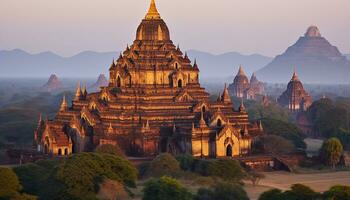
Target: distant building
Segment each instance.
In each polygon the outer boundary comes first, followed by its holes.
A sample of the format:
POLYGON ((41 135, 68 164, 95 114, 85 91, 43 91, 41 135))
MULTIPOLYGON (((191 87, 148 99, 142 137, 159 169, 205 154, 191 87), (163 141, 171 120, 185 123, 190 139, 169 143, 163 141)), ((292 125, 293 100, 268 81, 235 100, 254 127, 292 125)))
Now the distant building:
POLYGON ((99 145, 108 144, 118 144, 129 156, 153 156, 163 152, 178 154, 188 153, 194 156, 217 157, 226 156, 231 157, 249 154, 256 138, 263 133, 262 123, 249 123, 248 115, 242 102, 238 110, 234 109, 228 90, 226 86, 217 101, 210 101, 209 95, 199 83, 199 68, 196 62, 192 64, 187 55, 174 45, 170 38, 169 29, 158 13, 154 0, 152 0, 149 11, 137 29, 136 38, 132 45, 127 47, 117 60, 112 62, 110 68, 109 85, 94 93, 89 93, 78 85, 75 97, 70 107, 64 97, 61 106, 54 120, 40 120, 35 133, 35 140, 34 144, 37 150, 46 154, 57 155, 67 155, 92 150, 99 145))
POLYGON ((296 72, 294 72, 291 80, 288 84, 287 89, 278 99, 278 103, 282 106, 286 107, 290 110, 294 112, 301 111, 306 111, 308 107, 312 104, 312 98, 304 89, 303 85, 298 76, 296 72))
POLYGON ((246 76, 242 66, 241 65, 237 74, 238 75, 236 75, 232 84, 230 84, 229 89, 234 95, 235 96, 241 98, 253 100, 261 99, 264 95, 265 90, 264 89, 264 84, 258 80, 255 73, 253 73, 249 83, 248 77, 246 76))

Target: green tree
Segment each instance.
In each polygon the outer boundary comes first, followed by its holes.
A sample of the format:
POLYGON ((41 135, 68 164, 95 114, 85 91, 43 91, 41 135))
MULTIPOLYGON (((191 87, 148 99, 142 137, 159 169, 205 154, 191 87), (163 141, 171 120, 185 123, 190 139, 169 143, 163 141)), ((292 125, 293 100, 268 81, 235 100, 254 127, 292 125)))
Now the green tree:
POLYGON ((157 177, 165 176, 165 175, 169 176, 173 176, 180 172, 181 171, 179 162, 170 154, 168 153, 164 153, 159 155, 155 158, 155 159, 151 161, 148 168, 147 169, 146 176, 157 177))
POLYGON ((192 155, 188 154, 184 154, 176 156, 176 160, 179 162, 180 166, 181 169, 185 171, 191 170, 193 166, 194 161, 194 157, 192 155))
POLYGON ((204 188, 200 188, 197 193, 197 194, 194 199, 195 200, 249 200, 248 196, 244 190, 241 185, 224 182, 220 182, 208 189, 204 188))
POLYGON ((284 197, 285 199, 298 200, 315 200, 319 198, 320 196, 321 195, 310 188, 304 185, 300 184, 294 184, 293 186, 292 184, 291 190, 284 192, 284 197))
POLYGON ((227 181, 236 182, 240 182, 246 175, 246 173, 238 161, 234 160, 209 160, 211 161, 205 160, 196 160, 195 164, 194 165, 194 171, 199 174, 203 176, 206 176, 217 177, 227 181))
POLYGON ((296 184, 291 187, 291 189, 284 192, 280 190, 276 189, 274 189, 267 191, 260 195, 259 200, 316 200, 320 199, 321 195, 310 188, 304 185, 300 184, 296 184))
POLYGON ((3 198, 9 198, 13 197, 18 194, 18 193, 21 189, 21 186, 17 176, 13 171, 12 169, 8 168, 2 168, 1 166, 0 171, 0 199, 3 198))
POLYGON ((263 126, 265 131, 268 135, 276 135, 284 138, 290 141, 292 141, 295 147, 305 149, 306 145, 303 140, 305 139, 305 136, 299 128, 294 124, 287 122, 279 121, 281 120, 272 119, 264 118, 266 119, 262 119, 263 126))
POLYGON ((265 152, 277 155, 280 154, 289 153, 295 150, 294 144, 290 141, 282 137, 275 135, 266 135, 261 138, 261 143, 265 152))
POLYGON ((339 139, 335 138, 330 138, 324 142, 320 151, 320 155, 324 163, 335 168, 335 167, 340 161, 343 151, 343 147, 339 139))
POLYGON ((95 150, 96 153, 103 153, 110 154, 122 157, 125 157, 125 153, 122 151, 118 145, 106 144, 98 146, 95 150))
POLYGON ((176 180, 165 176, 158 179, 152 179, 147 182, 146 182, 145 186, 143 190, 144 193, 143 200, 192 200, 193 196, 192 194, 177 181, 176 180))
POLYGON ((96 192, 98 192, 98 186, 105 178, 117 181, 128 186, 135 186, 135 181, 137 177, 137 173, 136 169, 132 166, 130 162, 124 159, 111 154, 85 153, 80 153, 72 156, 66 159, 58 168, 57 175, 56 174, 57 179, 65 185, 67 193, 74 198, 83 199, 96 199, 96 192))
POLYGON ((339 186, 334 186, 332 187, 327 191, 323 194, 325 200, 350 200, 350 186, 343 186, 337 185, 339 186))
POLYGON ((259 200, 286 200, 283 196, 283 192, 281 190, 277 189, 272 189, 270 190, 269 190, 265 192, 264 192, 260 195, 259 200))

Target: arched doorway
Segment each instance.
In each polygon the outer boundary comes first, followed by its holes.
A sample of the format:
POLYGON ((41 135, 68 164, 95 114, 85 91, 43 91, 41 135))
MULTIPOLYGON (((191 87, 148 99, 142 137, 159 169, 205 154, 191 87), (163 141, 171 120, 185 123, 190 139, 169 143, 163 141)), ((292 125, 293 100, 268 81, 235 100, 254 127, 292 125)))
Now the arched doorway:
POLYGON ((62 154, 62 149, 58 149, 58 155, 61 156, 62 154))
POLYGON ((222 122, 221 119, 218 119, 217 122, 217 127, 221 127, 222 126, 222 122))
POLYGON ((119 75, 117 78, 117 87, 121 87, 121 80, 119 75))
POLYGON ((181 88, 182 88, 182 79, 179 79, 178 82, 178 87, 181 88))
POLYGON ((232 147, 230 143, 226 148, 226 156, 228 157, 232 157, 232 147))

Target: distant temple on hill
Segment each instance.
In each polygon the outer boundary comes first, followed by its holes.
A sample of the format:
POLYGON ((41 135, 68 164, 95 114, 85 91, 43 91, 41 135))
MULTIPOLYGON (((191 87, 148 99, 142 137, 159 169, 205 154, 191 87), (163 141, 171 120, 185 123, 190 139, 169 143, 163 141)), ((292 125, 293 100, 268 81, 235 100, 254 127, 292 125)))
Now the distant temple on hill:
POLYGON ((154 0, 152 0, 147 14, 137 29, 136 38, 132 45, 127 47, 117 60, 111 63, 109 85, 96 93, 89 93, 78 85, 72 105, 70 107, 64 97, 58 113, 53 120, 40 120, 35 133, 35 146, 37 150, 46 154, 57 155, 67 155, 79 152, 90 151, 99 145, 108 144, 117 144, 130 156, 153 156, 163 152, 169 152, 174 154, 187 153, 197 156, 213 157, 246 155, 250 153, 254 140, 263 133, 262 123, 250 123, 243 102, 236 111, 231 101, 228 88, 224 87, 222 93, 214 103, 209 100, 209 95, 199 83, 199 69, 195 61, 192 65, 187 55, 182 53, 179 47, 175 46, 170 38, 169 29, 158 13, 154 0))
POLYGON ((235 96, 241 98, 253 100, 262 99, 265 93, 264 84, 258 80, 255 73, 253 73, 249 83, 248 77, 246 76, 242 66, 241 65, 237 74, 238 75, 236 75, 232 84, 230 84, 229 89, 233 94, 235 96))
POLYGON ((278 103, 283 106, 294 112, 302 111, 306 111, 308 107, 310 107, 312 103, 312 97, 305 90, 302 83, 299 78, 296 72, 294 72, 292 78, 288 84, 287 86, 287 90, 278 98, 278 103))

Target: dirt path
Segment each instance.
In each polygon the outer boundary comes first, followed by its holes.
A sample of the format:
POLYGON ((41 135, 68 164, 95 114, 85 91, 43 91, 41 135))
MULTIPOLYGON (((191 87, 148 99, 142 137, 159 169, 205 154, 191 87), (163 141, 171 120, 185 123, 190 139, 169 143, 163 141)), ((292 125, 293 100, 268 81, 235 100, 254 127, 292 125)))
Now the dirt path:
POLYGON ((272 188, 276 188, 282 190, 287 190, 294 184, 300 183, 310 187, 316 191, 323 192, 327 190, 331 187, 335 185, 350 185, 350 171, 346 171, 344 172, 321 173, 309 174, 296 174, 285 172, 275 172, 265 173, 266 178, 261 181, 259 185, 255 187, 251 186, 248 182, 245 188, 251 199, 254 200, 258 199, 259 195, 264 192, 272 188))

